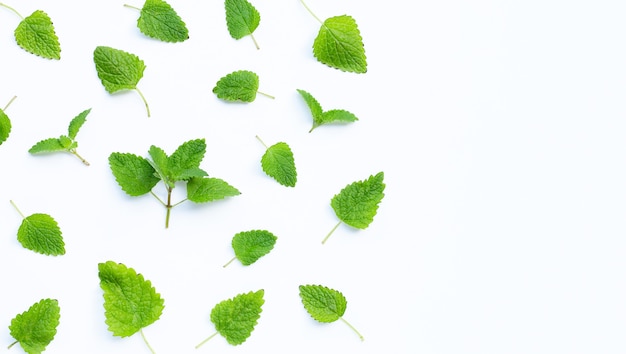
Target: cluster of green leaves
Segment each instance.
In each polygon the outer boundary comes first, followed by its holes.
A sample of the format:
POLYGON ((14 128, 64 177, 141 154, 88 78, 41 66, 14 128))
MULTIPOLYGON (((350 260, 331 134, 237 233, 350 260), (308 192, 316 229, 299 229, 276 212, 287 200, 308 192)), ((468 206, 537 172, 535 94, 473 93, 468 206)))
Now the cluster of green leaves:
POLYGON ((324 111, 318 101, 309 93, 301 89, 296 89, 305 101, 311 112, 313 119, 313 124, 309 132, 312 132, 316 128, 322 125, 336 122, 347 123, 357 121, 358 119, 354 114, 348 111, 340 109, 336 109, 324 111))
POLYGON ((181 144, 169 157, 160 147, 152 145, 149 150, 150 159, 128 153, 113 152, 109 157, 109 164, 112 172, 121 188, 130 196, 139 196, 150 193, 167 209, 165 227, 169 227, 169 216, 172 208, 187 200, 196 203, 205 203, 241 194, 238 190, 220 178, 208 177, 208 173, 202 170, 199 166, 206 152, 206 144, 204 139, 194 139, 181 144), (172 205, 171 196, 177 182, 186 183, 187 193, 187 198, 172 205), (152 190, 161 180, 167 191, 167 202, 163 202, 152 190))
POLYGON ((347 300, 341 292, 321 285, 301 285, 299 288, 299 293, 302 302, 307 312, 316 320, 323 323, 331 323, 340 320, 346 324, 363 340, 364 338, 355 328, 342 317, 346 311, 347 305, 347 300))
POLYGON ((232 247, 235 253, 235 257, 225 264, 224 267, 228 266, 232 262, 237 258, 243 265, 247 266, 255 263, 258 259, 267 254, 272 250, 276 242, 277 238, 274 234, 266 230, 252 230, 248 231, 243 231, 234 235, 231 242, 232 247))
POLYGON ((287 143, 283 142, 279 142, 269 147, 257 136, 257 139, 265 146, 266 150, 261 159, 261 165, 264 172, 269 176, 273 178, 282 185, 290 187, 295 187, 297 180, 297 174, 293 152, 287 143))
POLYGON ((5 109, 0 109, 0 145, 5 141, 7 140, 10 134, 12 127, 11 121, 5 112, 10 105, 16 97, 15 95, 7 104, 4 108, 5 109))
POLYGON ((256 325, 262 311, 262 306, 265 302, 264 298, 264 290, 262 289, 255 292, 251 292, 239 294, 232 298, 223 301, 214 306, 210 314, 210 318, 215 327, 217 332, 207 338, 195 347, 198 348, 219 333, 232 345, 239 345, 245 342, 250 336, 256 325))
POLYGON ((261 94, 267 97, 274 99, 274 97, 265 93, 258 91, 259 85, 259 78, 257 74, 253 72, 245 70, 238 70, 230 73, 220 78, 213 89, 213 93, 219 98, 226 101, 253 102, 256 98, 257 93, 261 94))
POLYGON ((52 21, 48 14, 41 10, 37 10, 25 18, 13 8, 0 2, 0 6, 4 7, 12 11, 19 16, 21 20, 14 32, 15 39, 18 45, 23 49, 28 52, 44 58, 59 60, 61 51, 60 43, 55 31, 52 21))
POLYGON ((340 220, 328 234, 321 243, 325 243, 338 226, 343 223, 358 229, 365 229, 370 225, 377 212, 379 203, 383 200, 385 185, 383 172, 379 172, 365 180, 353 182, 344 188, 331 199, 331 206, 340 220))
POLYGON ((25 352, 29 354, 39 354, 44 351, 54 338, 57 332, 57 328, 60 322, 60 308, 56 299, 45 298, 34 304, 27 310, 19 314, 12 319, 9 328, 11 336, 16 340, 9 347, 9 349, 18 342, 25 352))
POLYGON ((10 202, 23 219, 18 229, 17 238, 20 243, 25 248, 41 254, 57 256, 65 254, 65 245, 60 227, 54 218, 47 214, 37 213, 27 216, 21 212, 13 201, 10 202))
POLYGON ((260 48, 252 33, 256 30, 260 23, 260 15, 256 8, 251 3, 246 0, 225 0, 225 7, 227 27, 231 37, 237 40, 249 35, 252 39, 257 49, 260 48))
POLYGON ((189 38, 189 33, 185 23, 173 8, 166 2, 162 0, 146 0, 142 8, 138 8, 130 5, 125 4, 124 6, 136 9, 140 11, 140 15, 137 21, 137 26, 142 33, 149 37, 166 42, 183 42, 189 38))
POLYGON ((140 331, 147 346, 154 352, 143 334, 142 329, 159 320, 164 308, 164 301, 149 280, 144 279, 143 275, 121 263, 109 261, 98 264, 98 276, 100 280, 100 286, 103 292, 105 315, 105 322, 108 326, 109 331, 115 336, 128 337, 140 331))
POLYGON ((91 109, 87 109, 79 114, 70 121, 68 128, 68 135, 62 135, 58 138, 50 138, 42 140, 33 145, 29 150, 29 153, 35 154, 64 151, 72 154, 82 161, 86 165, 90 164, 81 156, 77 152, 78 143, 75 139, 80 129, 85 122, 88 114, 90 113, 91 109))

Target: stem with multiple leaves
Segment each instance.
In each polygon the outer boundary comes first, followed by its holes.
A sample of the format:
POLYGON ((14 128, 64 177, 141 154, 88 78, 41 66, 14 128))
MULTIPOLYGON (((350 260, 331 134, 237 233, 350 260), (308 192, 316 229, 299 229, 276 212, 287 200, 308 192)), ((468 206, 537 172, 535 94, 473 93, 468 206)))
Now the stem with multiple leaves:
POLYGON ((171 211, 171 209, 184 202, 188 200, 187 198, 184 199, 174 204, 171 203, 171 196, 173 189, 172 187, 166 186, 167 192, 167 203, 157 196, 154 192, 150 191, 150 192, 166 209, 166 214, 165 227, 168 228, 169 226, 169 222, 171 211))

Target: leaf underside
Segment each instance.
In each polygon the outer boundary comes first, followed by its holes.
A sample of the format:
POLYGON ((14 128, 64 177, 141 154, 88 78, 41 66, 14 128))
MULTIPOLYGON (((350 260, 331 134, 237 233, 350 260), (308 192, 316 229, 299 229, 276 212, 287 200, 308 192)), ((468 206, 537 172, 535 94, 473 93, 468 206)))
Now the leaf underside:
POLYGON ((257 291, 238 295, 231 299, 225 300, 219 303, 212 309, 210 318, 216 329, 231 345, 238 345, 244 343, 250 335, 256 325, 262 311, 262 306, 264 303, 264 290, 257 291))
POLYGON ((251 230, 237 233, 233 238, 231 244, 237 258, 243 265, 251 265, 263 256, 269 253, 273 248, 277 239, 277 237, 270 232, 265 230, 251 230))
POLYGON ((188 30, 185 23, 168 3, 162 0, 146 0, 142 9, 141 8, 140 16, 137 21, 137 25, 141 32, 147 36, 156 39, 166 42, 183 42, 189 38, 188 30))
POLYGON ((231 73, 221 78, 213 89, 213 93, 217 95, 218 98, 228 101, 253 102, 256 97, 259 85, 259 79, 256 73, 244 70, 240 70, 231 73))
POLYGON ((232 38, 236 39, 240 39, 253 33, 260 23, 260 14, 253 5, 246 0, 225 0, 225 4, 227 27, 232 38))
POLYGON ((344 15, 327 18, 321 26, 317 36, 314 41, 313 48, 314 55, 318 61, 329 66, 346 72, 363 73, 367 73, 367 65, 364 47, 361 35, 356 22, 351 16, 344 15))
POLYGON ((288 144, 283 142, 279 142, 269 147, 262 157, 261 162, 263 171, 269 176, 273 178, 282 185, 290 187, 295 187, 297 180, 297 173, 293 153, 288 144))
POLYGON ((223 180, 217 178, 209 177, 204 178, 200 177, 194 177, 189 180, 187 184, 187 198, 194 203, 204 203, 239 195, 240 191, 223 180))
POLYGON ((61 47, 52 22, 49 16, 44 12, 40 10, 36 10, 29 16, 23 19, 18 25, 14 32, 16 41, 19 46, 28 52, 47 59, 60 59, 61 47))
POLYGON ((26 311, 19 314, 12 319, 9 327, 11 336, 17 340, 26 353, 33 354, 38 354, 44 351, 54 338, 57 332, 57 328, 60 322, 60 308, 56 299, 43 299, 34 304, 26 311))
POLYGON ((9 118, 4 112, 1 108, 0 111, 0 145, 5 141, 7 140, 10 134, 12 126, 9 118))
POLYGON ((62 151, 66 150, 66 149, 58 138, 50 138, 39 141, 30 148, 28 152, 33 154, 40 153, 46 153, 51 152, 62 151))
POLYGON ((347 301, 341 292, 321 285, 301 285, 299 288, 301 300, 308 313, 316 320, 320 322, 327 323, 334 322, 344 315, 347 305, 347 301))
POLYGON ((374 176, 371 176, 366 180, 354 182, 348 185, 331 199, 331 205, 339 219, 350 226, 360 229, 366 229, 372 221, 377 212, 378 206, 384 196, 385 185, 383 181, 384 177, 384 173, 380 172, 374 176))
POLYGON ((107 92, 112 93, 123 90, 131 90, 136 89, 138 82, 143 76, 145 65, 143 61, 136 55, 114 48, 103 46, 98 46, 94 51, 94 61, 97 73, 101 81, 107 92))

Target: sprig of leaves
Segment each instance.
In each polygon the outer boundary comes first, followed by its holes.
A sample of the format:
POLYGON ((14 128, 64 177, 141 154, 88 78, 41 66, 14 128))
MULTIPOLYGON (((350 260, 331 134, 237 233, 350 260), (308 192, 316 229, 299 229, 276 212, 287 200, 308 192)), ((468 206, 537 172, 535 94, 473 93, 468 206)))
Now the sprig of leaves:
POLYGON ((12 319, 9 327, 11 336, 17 340, 8 346, 9 349, 16 344, 19 343, 26 353, 33 354, 39 354, 44 351, 54 338, 57 332, 57 328, 60 322, 60 308, 56 299, 45 298, 34 304, 27 310, 17 315, 12 319))
POLYGON ((171 209, 187 200, 196 203, 205 203, 240 194, 239 190, 220 179, 211 177, 203 170, 199 166, 206 152, 206 144, 204 139, 196 139, 185 142, 178 147, 175 152, 168 156, 163 149, 153 145, 148 151, 150 159, 144 158, 133 154, 114 152, 109 157, 109 165, 116 180, 122 189, 131 196, 139 196, 150 193, 166 208, 166 216, 165 227, 168 228, 171 209), (172 192, 178 182, 186 183, 188 197, 174 204, 171 199, 172 192), (151 190, 161 181, 165 187, 167 194, 166 203, 151 190))
POLYGON ((97 73, 101 81, 107 92, 111 94, 121 91, 128 90, 134 90, 139 94, 144 103, 149 118, 150 116, 150 110, 147 102, 142 92, 138 89, 137 84, 143 76, 146 66, 140 58, 134 54, 117 49, 105 46, 99 46, 94 50, 93 57, 97 73))
POLYGON ((351 16, 345 15, 331 17, 322 22, 309 8, 302 0, 301 2, 310 14, 320 22, 321 26, 317 36, 314 41, 313 46, 313 53, 315 58, 320 62, 326 65, 346 72, 363 73, 367 73, 367 64, 364 46, 362 38, 356 22, 351 16))
POLYGON ((0 145, 5 141, 7 140, 10 134, 12 127, 11 121, 4 111, 6 111, 10 105, 16 98, 16 96, 15 96, 5 105, 4 109, 0 109, 0 145))
POLYGON ((293 152, 287 143, 283 142, 279 142, 269 147, 257 136, 255 137, 265 146, 266 150, 261 159, 261 165, 264 172, 269 176, 273 178, 282 185, 290 187, 295 187, 297 180, 297 174, 293 152))
POLYGON ((143 334, 143 329, 159 319, 164 308, 164 301, 149 280, 144 279, 143 275, 138 273, 133 269, 121 263, 109 261, 98 264, 98 276, 100 280, 100 286, 103 292, 105 315, 105 322, 114 336, 127 337, 139 332, 150 350, 155 353, 143 334))
POLYGON ((327 111, 323 111, 322 107, 316 99, 309 93, 301 89, 296 89, 305 101, 311 112, 313 119, 313 124, 309 132, 310 133, 316 128, 322 125, 336 122, 343 123, 350 123, 358 120, 358 118, 352 113, 348 111, 340 109, 335 109, 327 111))
POLYGON ((237 40, 249 35, 252 39, 258 51, 260 48, 253 34, 253 33, 260 24, 260 15, 256 8, 251 3, 246 0, 225 0, 225 7, 227 27, 231 37, 237 40))
POLYGON ((188 30, 185 23, 171 6, 171 5, 162 0, 146 0, 141 9, 127 4, 123 6, 135 9, 141 12, 137 22, 137 26, 142 33, 149 37, 166 42, 183 42, 189 38, 188 30))
POLYGON ((243 231, 234 235, 231 242, 232 247, 235 253, 235 257, 225 264, 223 267, 227 266, 237 258, 243 265, 247 266, 255 263, 258 259, 267 254, 272 250, 276 242, 277 238, 274 234, 266 230, 252 230, 248 231, 243 231))
POLYGON ((0 2, 0 6, 7 8, 19 16, 21 20, 14 32, 15 39, 17 43, 21 48, 30 53, 45 58, 59 60, 61 51, 59 40, 57 36, 51 19, 48 14, 41 10, 37 10, 25 18, 13 8, 0 2))
POLYGON ((253 102, 255 100, 257 93, 261 94, 274 100, 274 97, 268 94, 258 91, 259 85, 259 78, 257 74, 253 72, 245 70, 238 70, 230 73, 220 78, 213 89, 213 93, 215 93, 218 98, 228 101, 253 102))
POLYGON ((342 317, 346 311, 347 305, 347 300, 341 292, 321 285, 299 285, 299 294, 306 311, 316 320, 323 323, 331 323, 340 320, 346 324, 358 335, 361 340, 365 338, 349 323, 342 317))
POLYGON ((379 172, 378 174, 370 176, 368 179, 351 183, 344 188, 331 199, 331 205, 337 216, 340 220, 333 228, 323 240, 322 245, 326 242, 331 235, 342 222, 358 229, 364 229, 369 226, 377 212, 379 203, 383 200, 385 187, 384 180, 384 172, 379 172))
POLYGON ((37 213, 27 216, 23 214, 12 200, 10 202, 23 219, 21 224, 18 229, 17 238, 20 243, 25 248, 41 254, 57 256, 65 254, 65 245, 60 227, 54 218, 47 214, 37 213))
POLYGON ((212 310, 210 316, 211 321, 215 326, 217 332, 207 338, 197 345, 196 349, 198 348, 219 333, 232 345, 239 345, 245 342, 255 327, 262 311, 262 306, 264 303, 264 290, 262 289, 255 292, 242 293, 230 299, 225 300, 217 304, 212 310))
POLYGON ((91 112, 91 108, 80 113, 70 121, 68 128, 68 135, 62 135, 58 138, 50 138, 42 140, 33 145, 29 150, 29 153, 34 154, 54 152, 62 151, 71 153, 79 159, 86 165, 90 163, 77 153, 78 142, 75 139, 80 129, 85 122, 87 115, 91 112))

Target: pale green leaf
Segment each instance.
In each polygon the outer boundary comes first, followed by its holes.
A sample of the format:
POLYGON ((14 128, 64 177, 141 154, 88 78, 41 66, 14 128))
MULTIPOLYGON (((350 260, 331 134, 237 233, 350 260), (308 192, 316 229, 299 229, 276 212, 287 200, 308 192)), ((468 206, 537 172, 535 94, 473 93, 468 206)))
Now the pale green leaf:
POLYGON ((0 110, 0 145, 5 141, 7 140, 10 134, 12 126, 9 118, 1 108, 0 110))
POLYGON ((136 55, 117 49, 105 46, 99 46, 94 50, 93 57, 96 68, 97 74, 106 90, 110 93, 114 93, 123 90, 131 90, 136 89, 138 82, 142 78, 146 66, 142 60, 136 55))
POLYGON ((256 73, 244 70, 240 70, 228 74, 220 79, 213 89, 213 93, 215 93, 218 98, 228 101, 233 101, 252 102, 255 100, 259 86, 259 79, 256 73))
MULTIPOLYGON (((260 15, 256 8, 251 3, 246 0, 225 0, 226 21, 228 30, 232 38, 236 39, 240 39, 248 35, 251 35, 256 30, 260 23, 260 15)), ((258 47, 255 40, 255 45, 258 47)))
POLYGON ((331 205, 339 219, 343 222, 353 227, 360 229, 364 229, 369 226, 377 212, 379 203, 383 200, 385 185, 383 181, 384 177, 384 172, 379 172, 378 174, 371 176, 366 180, 354 182, 348 185, 331 199, 331 205))
POLYGON ((294 157, 292 151, 287 143, 280 142, 268 147, 261 159, 262 170, 269 176, 273 178, 282 185, 292 187, 296 186, 297 174, 294 157))
POLYGON ((17 341, 26 353, 31 354, 39 354, 45 351, 46 347, 52 342, 57 332, 57 328, 60 322, 60 309, 57 299, 43 299, 33 305, 26 311, 19 314, 12 319, 9 327, 11 336, 17 341))
POLYGON ((149 149, 149 154, 152 159, 147 161, 151 164, 159 178, 167 185, 172 188, 174 187, 174 182, 170 181, 169 177, 168 157, 166 153, 160 148, 156 146, 152 145, 149 149))
POLYGON ((185 23, 171 6, 171 5, 162 0, 146 0, 141 10, 137 23, 138 27, 142 33, 149 37, 166 42, 183 42, 189 38, 188 30, 185 23))
POLYGON ((128 337, 158 320, 164 308, 164 301, 149 280, 144 279, 143 275, 138 273, 133 269, 122 264, 111 261, 98 264, 98 274, 100 281, 100 286, 103 292, 105 315, 105 322, 114 336, 128 337))
POLYGON ((232 239, 231 244, 237 259, 244 265, 250 265, 256 262, 258 259, 267 254, 272 250, 276 242, 277 238, 274 234, 266 230, 252 230, 236 233, 232 239))
POLYGON ((28 151, 30 154, 44 153, 61 151, 65 151, 66 149, 58 138, 49 138, 40 141, 33 145, 28 151))
POLYGON ((314 55, 318 61, 329 66, 346 72, 363 73, 367 73, 367 65, 365 52, 362 38, 356 22, 351 16, 345 15, 327 18, 321 26, 318 34, 314 41, 313 48, 314 55))
POLYGON ((237 295, 231 299, 225 300, 219 303, 212 309, 210 317, 217 331, 232 345, 238 345, 243 343, 248 339, 255 327, 262 311, 262 306, 264 303, 264 290, 262 289, 255 292, 250 292, 237 295))
POLYGON ((309 93, 298 88, 297 90, 306 102, 311 112, 313 120, 313 124, 309 132, 322 125, 333 123, 350 123, 358 120, 358 118, 352 113, 348 111, 339 109, 335 109, 327 111, 324 111, 318 101, 309 93))
POLYGON ((241 194, 237 189, 221 179, 209 177, 205 178, 193 177, 187 183, 187 198, 191 201, 197 203, 204 203, 222 199, 241 194))
POLYGON ((122 189, 128 194, 132 196, 139 196, 150 192, 154 186, 161 180, 155 176, 155 170, 149 162, 145 158, 132 154, 115 152, 109 155, 109 164, 112 172, 116 180, 122 189))
POLYGON ((18 45, 28 52, 49 59, 60 60, 61 47, 52 22, 49 16, 44 12, 40 10, 36 10, 29 16, 23 19, 18 25, 14 32, 15 38, 18 45))
POLYGON ((310 110, 313 117, 314 122, 320 121, 323 114, 323 110, 321 106, 317 100, 309 93, 306 91, 301 89, 297 89, 298 93, 302 96, 310 110))
POLYGON ((17 238, 24 248, 28 249, 41 254, 48 255, 52 255, 56 256, 65 254, 65 244, 63 239, 61 230, 56 221, 49 215, 40 213, 36 213, 23 218, 22 222, 18 230, 17 238))
POLYGON ((324 286, 318 285, 299 285, 300 296, 303 304, 308 313, 317 321, 327 323, 334 322, 343 316, 346 310, 347 302, 342 293, 324 286))
POLYGON ((86 121, 86 116, 90 113, 91 109, 92 108, 85 110, 72 119, 73 120, 69 123, 68 130, 68 136, 71 140, 75 139, 79 131, 82 126, 86 121))

